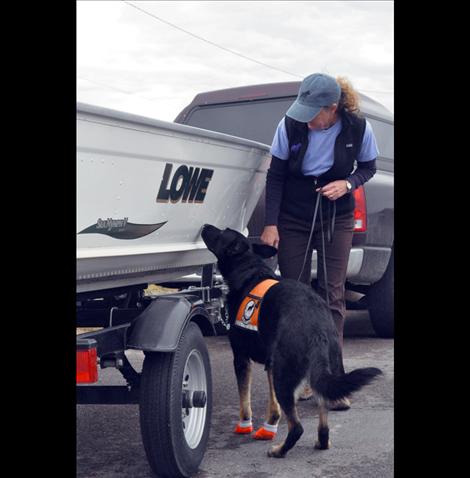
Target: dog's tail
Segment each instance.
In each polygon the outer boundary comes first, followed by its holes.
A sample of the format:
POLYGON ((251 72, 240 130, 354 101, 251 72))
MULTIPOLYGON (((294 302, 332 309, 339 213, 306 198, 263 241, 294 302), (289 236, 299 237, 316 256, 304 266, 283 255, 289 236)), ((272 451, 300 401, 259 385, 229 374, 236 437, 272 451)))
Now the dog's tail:
POLYGON ((324 374, 312 385, 319 394, 331 401, 338 400, 347 397, 354 392, 360 389, 371 382, 375 378, 383 372, 380 369, 372 367, 368 368, 362 368, 356 369, 348 373, 341 375, 324 374))

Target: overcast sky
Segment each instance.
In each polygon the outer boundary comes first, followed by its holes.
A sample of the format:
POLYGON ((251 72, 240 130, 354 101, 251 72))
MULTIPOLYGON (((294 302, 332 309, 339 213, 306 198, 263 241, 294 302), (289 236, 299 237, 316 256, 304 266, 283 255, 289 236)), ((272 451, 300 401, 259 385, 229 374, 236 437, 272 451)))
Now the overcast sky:
POLYGON ((170 121, 200 92, 245 85, 298 80, 314 72, 323 72, 335 76, 347 76, 358 90, 380 102, 393 112, 393 47, 393 1, 101 1, 77 1, 77 97, 78 101, 163 120, 170 121))

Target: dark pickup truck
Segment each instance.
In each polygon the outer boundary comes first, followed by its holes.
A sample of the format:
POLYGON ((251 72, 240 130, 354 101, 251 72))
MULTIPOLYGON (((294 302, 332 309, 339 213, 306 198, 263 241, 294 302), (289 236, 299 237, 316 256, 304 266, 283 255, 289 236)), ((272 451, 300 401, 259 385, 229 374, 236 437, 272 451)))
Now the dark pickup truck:
MULTIPOLYGON (((361 94, 361 111, 372 126, 381 155, 377 158, 377 172, 371 180, 354 192, 356 203, 355 216, 356 222, 352 248, 348 265, 346 289, 364 294, 358 302, 349 302, 347 306, 358 308, 363 307, 368 309, 374 330, 381 337, 393 337, 394 331, 394 139, 394 116, 381 104, 366 96, 361 94)), ((193 100, 176 118, 175 122, 246 138, 270 145, 278 123, 297 96, 300 82, 282 82, 225 89, 198 94, 193 100)), ((249 237, 257 243, 263 229, 265 194, 262 195, 248 225, 249 237)), ((315 250, 312 261, 312 277, 316 277, 317 262, 315 250)))

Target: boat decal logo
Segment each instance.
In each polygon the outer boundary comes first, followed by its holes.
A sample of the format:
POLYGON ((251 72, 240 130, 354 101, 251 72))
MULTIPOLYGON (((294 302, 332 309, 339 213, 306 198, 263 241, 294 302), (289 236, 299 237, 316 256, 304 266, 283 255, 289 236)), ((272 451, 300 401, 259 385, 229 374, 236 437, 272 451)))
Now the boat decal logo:
POLYGON ((171 172, 174 164, 166 163, 157 197, 155 202, 162 203, 176 203, 180 201, 183 203, 196 203, 203 204, 210 181, 215 170, 196 167, 196 168, 183 165, 178 167, 172 176, 171 172))
POLYGON ((138 224, 129 222, 127 217, 123 219, 114 219, 110 218, 104 219, 99 218, 96 223, 79 232, 78 234, 91 234, 95 233, 99 234, 103 234, 116 239, 135 239, 146 236, 162 227, 167 221, 155 224, 138 224))

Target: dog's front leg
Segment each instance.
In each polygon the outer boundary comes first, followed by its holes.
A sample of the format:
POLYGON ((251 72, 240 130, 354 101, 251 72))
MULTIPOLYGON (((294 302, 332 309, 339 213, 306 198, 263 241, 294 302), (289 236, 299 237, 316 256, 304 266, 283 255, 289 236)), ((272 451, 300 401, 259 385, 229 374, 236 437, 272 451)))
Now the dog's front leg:
POLYGON ((235 355, 234 360, 234 367, 237 380, 240 403, 240 420, 234 431, 239 434, 247 434, 253 432, 252 420, 251 397, 251 362, 249 358, 244 356, 235 355))
POLYGON ((266 368, 269 387, 269 398, 266 416, 266 420, 262 427, 257 430, 253 437, 254 439, 265 440, 271 440, 275 438, 277 432, 277 428, 281 415, 281 409, 276 397, 274 389, 272 372, 272 368, 266 368))

